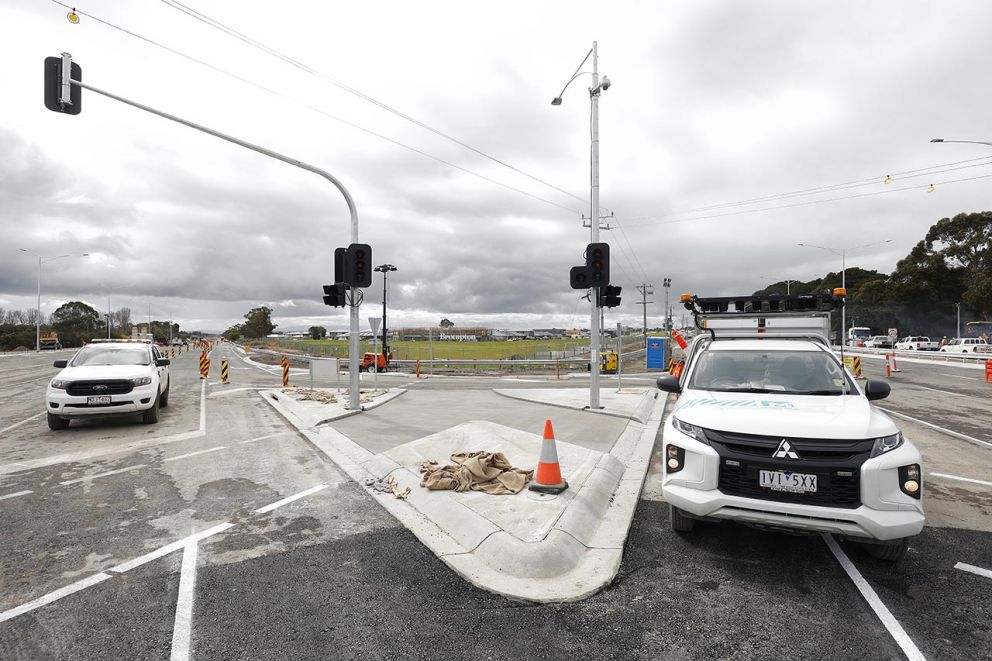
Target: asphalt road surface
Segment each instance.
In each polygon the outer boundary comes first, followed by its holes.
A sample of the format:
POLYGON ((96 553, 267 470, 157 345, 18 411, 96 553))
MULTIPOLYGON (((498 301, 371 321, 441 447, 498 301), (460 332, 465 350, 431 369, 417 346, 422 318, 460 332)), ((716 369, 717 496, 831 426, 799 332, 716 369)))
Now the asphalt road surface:
MULTIPOLYGON (((47 430, 42 399, 54 354, 0 356, 0 648, 1 659, 474 659, 535 658, 697 659, 701 658, 898 659, 918 653, 929 659, 992 659, 992 609, 988 602, 992 571, 992 385, 981 382, 979 371, 902 363, 885 408, 958 433, 959 437, 901 417, 896 420, 924 453, 928 525, 899 566, 872 559, 852 544, 752 530, 732 523, 702 525, 689 535, 673 533, 654 464, 638 507, 619 575, 609 588, 583 602, 553 605, 522 604, 478 590, 453 573, 261 400, 254 389, 278 384, 274 371, 249 365, 226 345, 215 351, 213 376, 206 383, 197 377, 194 353, 183 354, 172 363, 172 399, 157 425, 142 425, 139 418, 74 423, 65 432, 47 430), (232 385, 220 385, 214 377, 220 357, 230 358, 232 385)), ((408 384, 443 403, 467 389, 554 386, 546 377, 415 379, 409 376, 380 375, 380 383, 408 384)), ((631 376, 628 385, 653 382, 652 376, 631 376)), ((878 373, 877 365, 865 360, 869 375, 878 373)), ((360 426, 363 415, 340 422, 360 426)), ((563 388, 582 384, 573 379, 559 382, 563 388)))

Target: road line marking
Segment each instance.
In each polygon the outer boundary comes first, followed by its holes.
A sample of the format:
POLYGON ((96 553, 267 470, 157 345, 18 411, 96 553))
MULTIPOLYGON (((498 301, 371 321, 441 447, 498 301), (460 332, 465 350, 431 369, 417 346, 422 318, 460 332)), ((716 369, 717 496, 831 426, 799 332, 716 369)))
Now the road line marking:
POLYGON ((48 411, 42 411, 42 412, 28 418, 19 422, 4 428, 0 430, 0 434, 7 432, 38 418, 46 414, 48 411))
POLYGON ((959 375, 944 373, 938 373, 938 374, 955 378, 973 380, 981 380, 980 378, 967 376, 959 375))
POLYGON ((140 464, 90 476, 63 481, 58 484, 65 486, 79 483, 126 472, 140 469, 146 467, 146 464, 140 464))
POLYGON ((206 381, 201 383, 200 408, 199 432, 205 433, 206 429, 206 405, 205 401, 206 397, 206 381))
POLYGON ((207 453, 212 452, 223 449, 226 449, 226 446, 216 446, 216 447, 207 449, 184 454, 175 456, 164 459, 163 462, 173 461, 190 457, 207 453))
POLYGON ((143 555, 110 568, 106 571, 118 574, 123 573, 169 554, 184 547, 191 542, 202 540, 231 528, 236 524, 227 522, 213 527, 187 537, 165 545, 143 555))
POLYGON ((892 614, 882 602, 875 591, 857 569, 830 534, 821 532, 821 536, 839 563, 861 593, 877 616, 910 661, 918 660, 925 661, 925 657, 892 614))
POLYGON ((992 571, 964 563, 959 562, 955 564, 954 568, 988 578, 992 579, 992 571))
POLYGON ((101 572, 44 595, 36 599, 4 612, 0 613, 0 622, 3 622, 58 600, 111 578, 109 574, 101 572))
POLYGON ((282 435, 295 434, 296 432, 292 430, 288 430, 286 431, 278 432, 259 437, 237 442, 240 444, 245 444, 265 440, 282 435))
POLYGON ((948 479, 961 481, 974 483, 983 485, 992 486, 992 482, 969 478, 962 477, 939 473, 934 473, 932 472, 928 475, 933 476, 946 478, 948 479))
POLYGON ((254 510, 255 513, 267 513, 277 508, 327 488, 328 484, 321 484, 265 506, 261 508, 254 510))
POLYGON ((911 416, 881 407, 876 407, 888 414, 893 415, 909 420, 944 433, 957 438, 992 448, 992 443, 985 441, 957 432, 953 431, 911 416))
POLYGON ((190 646, 197 557, 197 541, 191 541, 184 546, 174 624, 170 661, 187 661, 190 657, 190 646))
POLYGON ((918 388, 951 395, 956 396, 966 397, 970 395, 968 395, 940 389, 928 387, 920 385, 908 383, 907 386, 910 387, 918 388))
POLYGON ((20 496, 29 494, 34 493, 33 490, 23 490, 25 491, 16 492, 0 496, 0 500, 3 500, 13 498, 20 496))

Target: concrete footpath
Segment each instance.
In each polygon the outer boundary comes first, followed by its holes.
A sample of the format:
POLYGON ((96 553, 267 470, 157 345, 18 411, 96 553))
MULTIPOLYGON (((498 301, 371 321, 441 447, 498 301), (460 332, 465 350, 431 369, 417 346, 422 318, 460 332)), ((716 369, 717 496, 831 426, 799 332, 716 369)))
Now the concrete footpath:
MULTIPOLYGON (((346 396, 321 397, 312 390, 307 401, 292 389, 261 391, 262 397, 402 523, 453 570, 478 587, 513 598, 539 602, 573 601, 592 595, 610 583, 619 569, 622 553, 665 408, 666 398, 656 389, 632 388, 603 394, 600 412, 585 411, 576 415, 625 417, 627 423, 606 452, 556 439, 561 470, 570 487, 560 495, 539 494, 526 489, 516 495, 490 495, 479 492, 430 491, 420 486, 419 462, 430 458, 446 464, 452 452, 481 450, 504 453, 512 465, 530 470, 536 467, 543 436, 487 420, 469 420, 374 454, 334 428, 334 420, 357 414, 344 409, 346 396)), ((514 400, 582 411, 588 403, 587 389, 544 388, 492 391, 514 400)), ((400 387, 363 394, 363 408, 383 406, 406 391, 400 387)), ((439 403, 445 393, 437 392, 439 403)), ((349 419, 353 426, 360 418, 349 419)))

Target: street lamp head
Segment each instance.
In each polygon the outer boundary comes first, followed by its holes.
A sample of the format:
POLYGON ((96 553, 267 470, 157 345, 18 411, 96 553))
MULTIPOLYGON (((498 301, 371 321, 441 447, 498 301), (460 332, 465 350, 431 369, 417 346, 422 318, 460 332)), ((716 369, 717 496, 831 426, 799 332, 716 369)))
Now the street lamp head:
POLYGON ((944 139, 940 138, 934 138, 929 141, 932 143, 939 143, 944 142, 944 139))
POLYGON ((562 102, 562 98, 560 96, 554 98, 551 103, 552 106, 560 106, 562 102))
POLYGON ((608 90, 611 86, 611 82, 608 76, 604 75, 599 87, 603 91, 608 90))

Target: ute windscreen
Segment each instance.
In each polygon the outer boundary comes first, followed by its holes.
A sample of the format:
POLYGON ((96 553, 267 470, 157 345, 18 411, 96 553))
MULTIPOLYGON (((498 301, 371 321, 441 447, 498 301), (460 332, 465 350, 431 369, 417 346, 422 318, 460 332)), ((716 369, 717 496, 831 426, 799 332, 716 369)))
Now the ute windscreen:
POLYGON ((744 351, 723 350, 704 352, 698 359, 689 384, 691 389, 731 392, 774 393, 815 395, 841 395, 854 392, 854 387, 836 360, 827 352, 801 351, 744 351))

